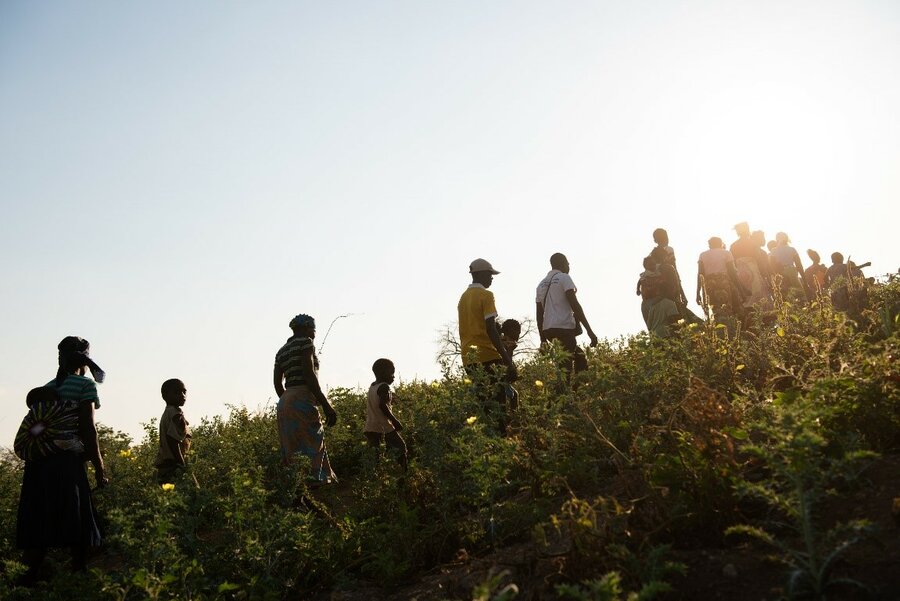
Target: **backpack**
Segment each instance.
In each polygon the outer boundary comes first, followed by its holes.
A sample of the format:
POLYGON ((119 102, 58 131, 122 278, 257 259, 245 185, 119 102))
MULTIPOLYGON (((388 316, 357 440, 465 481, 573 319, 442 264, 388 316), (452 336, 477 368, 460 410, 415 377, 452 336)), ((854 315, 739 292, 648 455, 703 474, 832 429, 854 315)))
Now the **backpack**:
POLYGON ((78 427, 78 413, 59 401, 52 403, 37 403, 32 405, 20 425, 15 438, 14 451, 17 456, 26 461, 34 461, 64 451, 84 452, 84 444, 74 435, 78 427))
POLYGON ((662 294, 663 288, 663 279, 662 275, 658 273, 654 273, 654 274, 641 277, 641 293, 642 299, 653 299, 662 294))

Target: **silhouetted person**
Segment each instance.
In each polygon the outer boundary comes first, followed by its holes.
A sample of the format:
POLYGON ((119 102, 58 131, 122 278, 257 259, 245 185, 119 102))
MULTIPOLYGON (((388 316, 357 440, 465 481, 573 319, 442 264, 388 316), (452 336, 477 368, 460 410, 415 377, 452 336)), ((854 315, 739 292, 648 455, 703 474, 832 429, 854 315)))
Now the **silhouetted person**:
POLYGON ((804 272, 804 278, 807 288, 811 295, 820 296, 826 287, 826 277, 827 269, 821 262, 820 255, 814 250, 808 248, 807 254, 812 263, 804 272))
POLYGON ((463 366, 468 375, 479 383, 479 395, 487 414, 496 414, 498 430, 505 435, 507 427, 506 395, 503 383, 514 381, 518 375, 510 354, 501 340, 496 324, 497 312, 493 294, 488 290, 493 280, 493 276, 499 274, 487 260, 478 258, 471 263, 469 269, 473 281, 461 296, 458 305, 458 322, 463 366))
POLYGON ((86 548, 100 546, 101 536, 91 499, 91 492, 84 461, 92 462, 98 487, 108 484, 94 420, 94 410, 100 403, 95 382, 102 382, 105 374, 89 356, 90 344, 82 338, 69 335, 58 344, 59 366, 56 378, 45 386, 56 392, 42 391, 28 400, 31 415, 42 415, 45 428, 30 428, 18 513, 16 538, 17 546, 24 551, 24 562, 28 570, 19 580, 20 585, 33 586, 48 548, 69 547, 72 554, 72 570, 86 571, 86 548), (88 368, 94 379, 86 377, 88 368))
POLYGON ((398 460, 404 471, 407 467, 408 457, 407 446, 400 433, 404 428, 392 411, 394 397, 391 386, 395 378, 395 366, 389 359, 381 358, 374 362, 372 369, 376 380, 370 386, 367 397, 367 406, 364 436, 370 446, 380 450, 383 443, 396 451, 398 460))
POLYGON ((161 385, 161 394, 166 406, 159 423, 159 446, 156 463, 158 484, 174 483, 184 471, 186 466, 186 455, 191 445, 191 433, 182 408, 186 402, 186 387, 180 379, 168 379, 161 385))
POLYGON ((777 232, 775 242, 775 246, 771 253, 771 263, 774 273, 780 276, 782 296, 787 299, 793 293, 800 297, 800 300, 805 301, 807 296, 802 279, 804 271, 798 252, 791 246, 788 235, 783 232, 777 232))
POLYGON ((578 345, 576 339, 582 332, 582 324, 588 335, 592 346, 596 346, 598 340, 589 323, 577 297, 577 289, 569 273, 570 265, 565 255, 561 253, 555 253, 550 258, 551 269, 539 283, 536 290, 536 317, 541 343, 558 341, 561 347, 573 357, 567 373, 577 373, 587 368, 587 362, 584 352, 578 345))
POLYGON ((696 299, 698 305, 703 306, 704 300, 716 318, 730 317, 736 315, 740 315, 744 294, 734 263, 734 258, 730 251, 725 249, 722 239, 718 237, 711 237, 708 242, 709 249, 700 254, 698 261, 698 273, 696 299), (705 299, 700 296, 705 290, 705 299))
POLYGON ((743 289, 750 291, 744 300, 744 307, 749 308, 766 306, 768 299, 768 287, 766 281, 769 272, 767 255, 759 247, 765 243, 764 235, 760 243, 759 237, 760 231, 754 237, 746 221, 733 226, 739 238, 731 245, 730 250, 735 261, 735 267, 743 289))
POLYGON ((318 378, 319 360, 315 353, 314 341, 317 326, 312 316, 300 313, 290 321, 289 326, 293 333, 276 354, 273 379, 276 393, 279 397, 276 413, 282 462, 285 466, 292 464, 298 452, 311 459, 309 479, 312 486, 330 483, 336 479, 331 467, 325 443, 324 430, 317 404, 322 408, 326 417, 325 425, 332 426, 337 422, 337 413, 321 389, 318 378))

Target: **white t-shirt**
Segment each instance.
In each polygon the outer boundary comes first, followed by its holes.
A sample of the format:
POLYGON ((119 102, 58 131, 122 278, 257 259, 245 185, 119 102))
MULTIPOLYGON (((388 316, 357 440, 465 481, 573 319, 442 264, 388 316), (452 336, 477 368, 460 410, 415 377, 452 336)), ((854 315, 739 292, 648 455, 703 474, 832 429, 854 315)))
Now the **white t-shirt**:
POLYGON ((577 325, 572 308, 566 296, 568 290, 578 291, 570 275, 555 269, 550 271, 537 287, 536 294, 536 302, 543 304, 543 330, 554 329, 573 329, 577 325))

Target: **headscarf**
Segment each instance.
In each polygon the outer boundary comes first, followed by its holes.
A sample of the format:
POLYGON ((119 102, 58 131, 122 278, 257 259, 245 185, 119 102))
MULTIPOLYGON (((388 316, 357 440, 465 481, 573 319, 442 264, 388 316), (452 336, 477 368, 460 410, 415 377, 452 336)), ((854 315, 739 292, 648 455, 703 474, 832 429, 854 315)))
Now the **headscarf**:
POLYGON ((87 366, 96 382, 101 383, 105 380, 105 372, 89 357, 90 347, 88 340, 75 336, 67 336, 58 344, 59 356, 59 366, 56 378, 56 385, 59 386, 74 369, 87 366))
POLYGON ((306 314, 298 314, 290 321, 289 326, 292 330, 303 328, 311 328, 315 329, 315 322, 314 318, 306 314))

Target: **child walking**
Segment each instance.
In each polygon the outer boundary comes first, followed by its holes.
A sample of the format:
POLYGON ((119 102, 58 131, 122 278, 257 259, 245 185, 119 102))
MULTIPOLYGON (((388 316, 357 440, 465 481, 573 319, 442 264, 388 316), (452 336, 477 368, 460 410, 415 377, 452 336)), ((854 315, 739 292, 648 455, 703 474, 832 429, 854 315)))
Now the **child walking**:
POLYGON ((173 484, 184 470, 186 465, 185 456, 190 448, 191 442, 191 435, 188 423, 184 415, 182 408, 186 401, 186 387, 180 379, 169 379, 161 385, 161 394, 166 403, 166 407, 159 422, 159 449, 155 465, 157 469, 157 483, 161 485, 166 484, 173 484))
POLYGON ((364 435, 369 445, 380 450, 383 441, 390 447, 394 448, 399 455, 398 460, 405 472, 407 468, 408 456, 406 444, 399 432, 404 428, 391 410, 393 395, 390 385, 395 380, 395 365, 388 359, 382 358, 375 361, 372 368, 375 376, 375 380, 370 387, 368 393, 366 422, 364 435))

